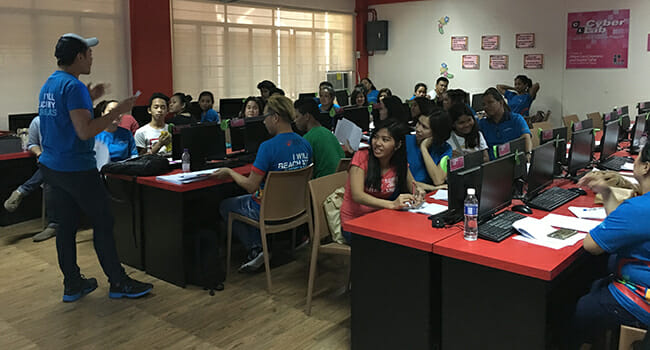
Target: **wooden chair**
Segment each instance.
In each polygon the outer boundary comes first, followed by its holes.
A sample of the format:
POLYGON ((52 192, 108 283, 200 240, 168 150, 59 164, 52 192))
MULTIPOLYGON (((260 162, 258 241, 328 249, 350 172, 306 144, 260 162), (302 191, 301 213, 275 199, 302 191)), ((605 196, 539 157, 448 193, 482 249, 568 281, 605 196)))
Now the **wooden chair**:
POLYGON ((242 215, 230 212, 227 226, 227 265, 226 274, 230 272, 230 266, 232 235, 232 223, 237 220, 260 229, 268 291, 271 292, 272 287, 269 260, 269 252, 266 238, 267 234, 277 233, 292 229, 294 240, 296 228, 307 222, 310 235, 313 233, 311 209, 307 187, 307 181, 312 178, 313 164, 301 169, 290 171, 274 171, 268 173, 262 198, 259 220, 254 220, 242 215))
POLYGON ((336 172, 346 171, 350 169, 349 168, 351 163, 351 158, 341 158, 336 169, 336 172))
POLYGON ((603 129, 603 120, 602 115, 598 112, 591 112, 593 113, 588 113, 587 116, 588 118, 593 120, 593 124, 594 128, 603 129))
POLYGON ((621 324, 620 331, 618 350, 633 350, 641 347, 633 347, 634 342, 642 342, 648 336, 646 330, 627 326, 621 324))
POLYGON ((550 122, 548 121, 543 121, 541 122, 533 123, 531 131, 532 135, 532 138, 533 148, 539 146, 540 142, 540 135, 541 131, 548 130, 552 130, 553 128, 550 122))
POLYGON ((322 239, 330 235, 323 207, 323 203, 328 196, 340 187, 345 186, 347 179, 348 171, 341 171, 333 174, 309 181, 309 188, 311 196, 311 201, 314 211, 313 215, 314 219, 313 234, 311 237, 312 245, 312 250, 308 283, 306 306, 306 314, 310 316, 312 296, 317 264, 319 253, 326 254, 332 254, 350 256, 351 252, 350 246, 333 242, 325 244, 321 243, 322 239))

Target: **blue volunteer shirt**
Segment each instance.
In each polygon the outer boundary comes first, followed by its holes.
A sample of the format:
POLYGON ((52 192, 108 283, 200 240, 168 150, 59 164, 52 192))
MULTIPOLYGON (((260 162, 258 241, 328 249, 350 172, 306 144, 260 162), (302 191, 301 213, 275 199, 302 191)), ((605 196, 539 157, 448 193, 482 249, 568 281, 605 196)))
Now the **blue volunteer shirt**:
POLYGON ((489 117, 483 118, 478 121, 480 130, 483 134, 488 146, 490 159, 494 159, 494 155, 492 151, 493 146, 503 144, 516 139, 525 134, 530 134, 530 131, 526 122, 521 115, 506 111, 503 118, 498 124, 493 122, 489 117))
POLYGON ((108 147, 111 161, 121 161, 138 155, 134 138, 130 131, 119 126, 116 131, 112 133, 107 131, 103 131, 95 136, 95 140, 104 143, 108 147))
POLYGON ((86 86, 74 76, 63 71, 55 71, 46 81, 39 94, 39 110, 42 147, 43 151, 39 161, 48 168, 58 171, 66 172, 91 170, 96 168, 96 164, 94 148, 94 138, 82 141, 78 136, 70 119, 70 110, 83 109, 88 110, 92 119, 93 113, 92 101, 86 86))
POLYGON ((512 91, 507 90, 504 95, 508 101, 508 105, 513 113, 519 114, 523 116, 529 116, 529 110, 533 100, 529 93, 522 94, 518 94, 512 91))
MULTIPOLYGON (((271 171, 283 171, 300 169, 311 164, 313 158, 312 153, 312 149, 308 141, 295 133, 291 132, 289 133, 281 133, 266 141, 261 144, 252 167, 252 171, 257 173, 264 177, 271 171)), ((259 204, 263 194, 265 183, 263 180, 259 189, 252 197, 255 203, 259 204)))
MULTIPOLYGON (((593 239, 602 249, 611 254, 616 254, 617 265, 623 259, 635 259, 641 261, 629 262, 622 266, 619 277, 628 282, 650 288, 650 268, 648 264, 650 260, 650 226, 646 220, 633 219, 646 217, 650 206, 650 193, 629 199, 620 204, 600 225, 591 230, 590 234, 593 239)), ((650 314, 610 283, 609 290, 619 304, 646 325, 650 325, 650 314)))
MULTIPOLYGON (((415 135, 407 135, 405 140, 407 153, 407 159, 411 173, 416 181, 430 184, 434 184, 428 173, 425 166, 421 150, 417 143, 415 135)), ((452 155, 452 148, 446 141, 441 145, 431 145, 429 152, 435 164, 440 166, 441 160, 445 157, 450 158, 452 155)), ((443 168, 446 168, 446 164, 443 164, 443 168)))
POLYGON ((219 122, 220 118, 218 112, 213 109, 208 110, 201 113, 201 122, 219 122))
POLYGON ((367 95, 367 100, 369 104, 373 104, 378 102, 379 91, 377 90, 371 90, 367 95))

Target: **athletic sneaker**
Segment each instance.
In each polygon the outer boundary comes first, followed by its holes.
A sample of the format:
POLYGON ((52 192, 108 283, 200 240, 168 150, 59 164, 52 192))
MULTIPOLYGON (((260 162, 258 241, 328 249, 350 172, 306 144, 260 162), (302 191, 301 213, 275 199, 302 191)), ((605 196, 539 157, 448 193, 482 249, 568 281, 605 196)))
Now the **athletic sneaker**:
POLYGON ((149 283, 145 283, 132 279, 126 275, 122 282, 118 284, 111 284, 109 292, 109 298, 120 298, 124 297, 131 298, 137 298, 145 295, 149 293, 152 289, 153 285, 149 283))
POLYGON ((5 209, 9 212, 13 212, 17 209, 21 202, 24 196, 20 191, 16 190, 11 193, 11 194, 9 198, 4 202, 4 205, 5 209))
POLYGON ((83 296, 90 293, 96 289, 98 285, 96 278, 89 278, 87 279, 82 275, 78 281, 70 284, 69 286, 65 286, 63 298, 63 302, 73 302, 79 299, 83 296))
POLYGON ((241 272, 254 273, 260 271, 262 266, 264 265, 264 254, 262 250, 255 250, 255 249, 250 252, 253 254, 251 259, 247 262, 241 265, 238 271, 241 272))
POLYGON ((56 227, 49 226, 46 228, 41 232, 33 236, 33 242, 40 242, 56 236, 56 227))

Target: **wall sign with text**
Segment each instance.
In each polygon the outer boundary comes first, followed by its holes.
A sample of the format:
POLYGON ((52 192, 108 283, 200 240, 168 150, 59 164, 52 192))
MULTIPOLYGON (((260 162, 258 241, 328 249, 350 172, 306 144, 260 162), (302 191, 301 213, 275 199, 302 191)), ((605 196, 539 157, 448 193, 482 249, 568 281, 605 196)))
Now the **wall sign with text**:
POLYGON ((451 39, 451 50, 454 51, 467 51, 468 49, 468 36, 452 36, 451 39))
POLYGON ((544 59, 544 55, 542 54, 525 54, 524 57, 524 69, 542 69, 543 67, 544 59))
POLYGON ((484 50, 499 50, 500 42, 500 36, 498 35, 483 35, 481 39, 481 49, 484 50))
POLYGON ((463 55, 462 58, 462 68, 465 69, 472 69, 476 70, 480 69, 480 56, 478 55, 463 55))
POLYGON ((489 65, 490 69, 497 70, 507 70, 508 68, 508 55, 490 55, 489 60, 489 65))
POLYGON ((535 34, 533 33, 518 33, 520 34, 516 34, 516 48, 534 48, 535 46, 535 34))
POLYGON ((628 62, 629 32, 630 10, 626 9, 584 12, 569 13, 567 27, 567 45, 566 68, 627 68, 628 62))

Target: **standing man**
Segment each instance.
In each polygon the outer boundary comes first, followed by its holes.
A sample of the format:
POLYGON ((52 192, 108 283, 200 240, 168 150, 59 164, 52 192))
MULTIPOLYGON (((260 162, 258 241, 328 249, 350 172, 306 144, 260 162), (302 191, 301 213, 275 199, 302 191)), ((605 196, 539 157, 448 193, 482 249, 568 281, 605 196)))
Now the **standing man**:
POLYGON ((442 99, 443 101, 443 94, 447 91, 449 83, 449 80, 445 77, 440 77, 436 80, 436 84, 434 90, 429 92, 429 95, 433 100, 435 104, 442 108, 443 106, 442 99))
POLYGON ((48 78, 39 94, 39 114, 41 119, 42 153, 39 159, 45 182, 51 187, 51 195, 46 198, 48 207, 56 209, 56 218, 59 225, 56 240, 59 265, 64 276, 64 302, 75 301, 97 288, 97 279, 82 277, 76 259, 76 234, 79 209, 90 218, 93 226, 94 246, 101 265, 110 282, 109 298, 139 297, 149 293, 154 286, 128 278, 119 261, 113 236, 113 221, 108 198, 97 170, 94 149, 94 137, 108 126, 122 114, 130 111, 134 103, 136 96, 122 100, 109 114, 93 119, 92 101, 105 93, 105 85, 86 86, 78 79, 80 74, 90 74, 93 59, 91 47, 98 45, 97 38, 86 38, 70 33, 60 37, 56 45, 55 55, 59 69, 48 78))

